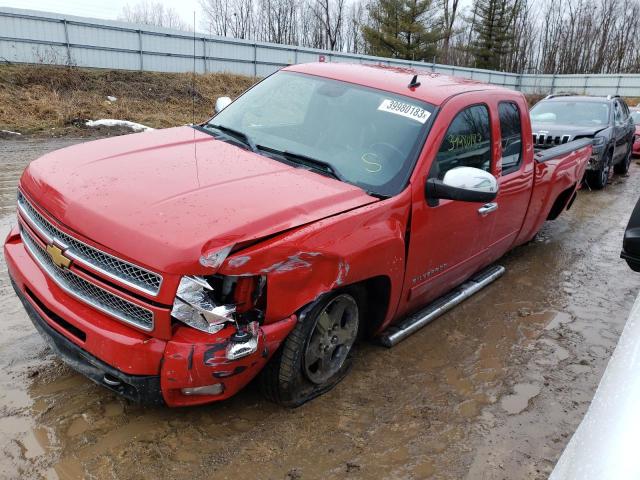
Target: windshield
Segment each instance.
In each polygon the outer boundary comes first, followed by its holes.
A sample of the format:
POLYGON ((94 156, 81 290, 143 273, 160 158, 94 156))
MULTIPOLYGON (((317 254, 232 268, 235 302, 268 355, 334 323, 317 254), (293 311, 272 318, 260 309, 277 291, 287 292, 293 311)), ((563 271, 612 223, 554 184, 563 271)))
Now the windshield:
POLYGON ((205 127, 213 129, 217 126, 244 138, 259 153, 306 166, 323 165, 341 179, 375 194, 389 196, 398 193, 405 186, 417 157, 420 141, 425 136, 434 106, 417 100, 365 87, 315 76, 289 72, 277 72, 249 90, 212 119, 205 127))
POLYGON ((632 111, 631 114, 631 116, 635 125, 640 125, 640 111, 632 111))
POLYGON ((578 126, 604 126, 609 124, 609 104, 602 102, 548 101, 544 101, 535 105, 530 111, 531 123, 548 124, 575 125, 578 126))

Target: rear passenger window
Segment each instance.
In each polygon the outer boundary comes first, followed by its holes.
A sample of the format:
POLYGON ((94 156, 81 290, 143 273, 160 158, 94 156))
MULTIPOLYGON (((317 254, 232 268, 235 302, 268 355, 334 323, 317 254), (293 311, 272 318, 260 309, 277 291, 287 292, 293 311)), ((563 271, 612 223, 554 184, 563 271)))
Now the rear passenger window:
POLYGON ((445 137, 436 157, 430 176, 442 179, 447 171, 455 167, 466 166, 478 168, 489 172, 491 168, 491 146, 489 112, 486 106, 480 105, 469 107, 457 114, 447 130, 445 137))
POLYGON ((503 102, 499 104, 499 114, 501 134, 502 158, 502 176, 519 169, 521 160, 522 144, 521 123, 519 110, 516 104, 509 102, 503 102))

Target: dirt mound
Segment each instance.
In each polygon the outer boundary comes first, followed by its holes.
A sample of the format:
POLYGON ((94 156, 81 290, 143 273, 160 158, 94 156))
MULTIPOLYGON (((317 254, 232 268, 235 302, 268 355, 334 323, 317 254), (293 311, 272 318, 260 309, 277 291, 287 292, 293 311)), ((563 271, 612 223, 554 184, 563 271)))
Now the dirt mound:
MULTIPOLYGON (((28 66, 2 65, 0 69, 0 130, 11 130, 23 133, 33 133, 58 136, 85 129, 84 119, 114 118, 137 122, 156 128, 168 127, 192 122, 192 75, 188 73, 165 73, 87 69, 46 66, 28 66)), ((195 121, 203 121, 212 114, 215 98, 225 95, 235 97, 255 82, 255 78, 217 72, 217 74, 199 74, 195 76, 195 121)))

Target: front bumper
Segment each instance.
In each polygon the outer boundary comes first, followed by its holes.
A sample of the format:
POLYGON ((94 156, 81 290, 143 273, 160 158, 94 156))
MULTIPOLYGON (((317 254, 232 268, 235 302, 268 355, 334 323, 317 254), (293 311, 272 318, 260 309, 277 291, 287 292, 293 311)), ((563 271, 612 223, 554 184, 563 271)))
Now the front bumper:
MULTIPOLYGON (((12 284, 15 291, 36 329, 56 354, 66 363, 78 372, 86 376, 93 381, 135 402, 139 403, 160 405, 164 403, 160 387, 160 376, 148 375, 128 375, 108 365, 76 345, 49 325, 25 296, 12 279, 12 284)), ((46 308, 33 297, 32 301, 41 309, 46 308)), ((58 323, 63 323, 64 319, 58 319, 58 323)), ((54 317, 53 311, 48 314, 54 317)))
POLYGON ((4 247, 5 257, 14 288, 36 328, 58 355, 73 368, 97 383, 136 402, 174 406, 196 405, 226 399, 235 394, 254 378, 296 324, 296 315, 259 328, 257 352, 232 362, 225 357, 234 329, 227 327, 213 336, 185 326, 176 326, 169 341, 160 340, 126 325, 70 296, 47 276, 26 250, 16 228, 9 235, 4 247), (221 393, 214 395, 185 395, 181 389, 213 385, 221 384, 221 393))

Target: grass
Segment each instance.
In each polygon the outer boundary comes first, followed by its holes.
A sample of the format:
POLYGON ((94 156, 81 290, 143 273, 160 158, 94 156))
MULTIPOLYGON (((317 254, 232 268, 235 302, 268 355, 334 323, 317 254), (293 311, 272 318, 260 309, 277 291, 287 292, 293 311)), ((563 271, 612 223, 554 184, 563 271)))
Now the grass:
MULTIPOLYGON (((187 73, 162 73, 113 70, 99 70, 46 66, 4 65, 0 67, 0 129, 16 131, 28 134, 60 135, 80 130, 85 119, 113 118, 133 121, 157 128, 168 127, 192 122, 192 75, 187 73), (118 98, 113 102, 107 101, 107 95, 118 98)), ((255 82, 254 78, 230 74, 219 73, 215 74, 200 74, 195 76, 195 121, 205 120, 212 115, 215 99, 220 96, 237 96, 255 82)))
MULTIPOLYGON (((161 128, 191 123, 193 119, 192 108, 192 75, 188 73, 166 73, 72 68, 43 65, 0 65, 0 130, 10 130, 28 134, 59 136, 69 134, 91 134, 83 122, 89 119, 112 118, 133 121, 157 128, 161 128), (118 98, 113 102, 107 101, 107 95, 118 98)), ((256 78, 224 73, 195 74, 195 122, 203 121, 212 115, 215 99, 221 96, 235 97, 256 82, 256 78)), ((528 95, 530 106, 544 95, 528 95)), ((640 102, 639 98, 627 99, 628 104, 634 106, 640 102)))

